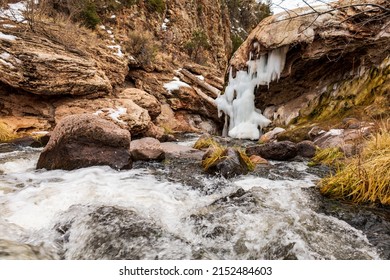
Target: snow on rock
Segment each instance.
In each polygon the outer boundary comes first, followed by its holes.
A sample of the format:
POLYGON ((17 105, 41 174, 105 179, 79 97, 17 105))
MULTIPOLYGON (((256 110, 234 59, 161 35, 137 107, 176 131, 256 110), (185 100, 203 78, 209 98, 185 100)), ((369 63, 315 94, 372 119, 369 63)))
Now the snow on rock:
POLYGON ((161 29, 164 31, 168 30, 167 29, 167 23, 169 23, 169 19, 165 18, 163 24, 162 22, 161 29))
POLYGON ((3 28, 7 28, 11 29, 12 28, 16 28, 16 25, 8 24, 2 24, 3 28))
POLYGON ((17 39, 19 38, 13 35, 3 34, 5 33, 0 32, 0 40, 4 40, 13 41, 17 39))
POLYGON ((250 57, 249 61, 247 61, 248 71, 238 71, 233 79, 232 69, 230 69, 229 82, 224 94, 219 96, 216 100, 220 116, 223 111, 229 118, 229 126, 227 123, 228 119, 226 118, 224 134, 233 138, 257 140, 261 134, 261 129, 269 125, 272 122, 262 115, 260 110, 256 108, 254 103, 255 95, 254 97, 255 88, 259 85, 269 85, 271 81, 278 80, 285 64, 285 60, 288 49, 288 45, 280 48, 272 50, 267 54, 261 55, 259 59, 254 60, 250 57))
POLYGON ((96 111, 93 115, 95 115, 99 116, 99 115, 104 113, 107 112, 109 117, 115 121, 119 123, 125 124, 125 122, 119 119, 120 116, 125 114, 127 113, 127 109, 123 107, 118 107, 115 109, 111 108, 107 108, 96 111))
POLYGON ((189 87, 191 86, 186 83, 181 81, 180 80, 178 77, 174 77, 172 82, 166 83, 162 86, 169 92, 173 92, 171 91, 177 90, 181 87, 189 87))
POLYGON ((12 64, 0 58, 0 63, 12 69, 15 68, 12 64))
POLYGON ((125 114, 127 113, 127 109, 122 107, 118 107, 117 110, 110 109, 113 111, 111 112, 110 112, 109 116, 114 120, 120 123, 126 123, 118 118, 120 117, 120 116, 125 114))
POLYGON ((0 17, 7 18, 13 21, 20 22, 26 22, 26 20, 24 16, 24 13, 27 9, 27 3, 23 1, 20 2, 8 4, 8 9, 0 9, 0 17))
POLYGON ((116 54, 118 57, 122 57, 125 55, 122 53, 121 46, 119 45, 110 45, 106 47, 108 47, 108 48, 116 50, 115 56, 116 54))
POLYGON ((4 59, 5 60, 9 60, 11 56, 9 53, 5 52, 4 52, 0 54, 0 58, 4 59))

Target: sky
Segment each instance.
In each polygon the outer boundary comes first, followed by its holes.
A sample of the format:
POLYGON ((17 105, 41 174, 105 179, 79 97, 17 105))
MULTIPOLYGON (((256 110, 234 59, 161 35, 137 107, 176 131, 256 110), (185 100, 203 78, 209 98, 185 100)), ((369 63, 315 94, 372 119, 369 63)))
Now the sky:
MULTIPOLYGON (((283 9, 277 6, 279 5, 284 8, 288 9, 292 9, 306 6, 306 4, 301 0, 272 0, 273 6, 272 4, 272 9, 274 13, 275 14, 284 11, 283 9)), ((331 2, 328 0, 307 0, 306 2, 310 4, 311 5, 320 5, 324 3, 322 2, 331 2)))

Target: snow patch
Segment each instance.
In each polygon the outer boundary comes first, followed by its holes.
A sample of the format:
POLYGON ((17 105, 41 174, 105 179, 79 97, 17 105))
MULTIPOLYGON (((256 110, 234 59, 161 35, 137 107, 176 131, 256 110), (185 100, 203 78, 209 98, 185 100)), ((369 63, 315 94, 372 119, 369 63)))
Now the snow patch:
POLYGON ((110 111, 109 117, 110 117, 114 120, 120 123, 126 124, 125 123, 125 122, 119 119, 120 116, 125 114, 127 113, 127 109, 123 107, 117 107, 117 110, 110 109, 113 111, 111 113, 110 111))
POLYGON ((4 59, 5 60, 9 60, 11 56, 9 53, 5 52, 4 52, 0 54, 0 58, 4 59))
POLYGON ((269 125, 271 121, 262 115, 260 110, 255 107, 254 100, 255 88, 260 85, 269 85, 271 81, 278 80, 285 64, 285 60, 288 49, 288 45, 280 48, 273 50, 266 54, 262 55, 258 59, 252 60, 252 53, 248 62, 248 71, 238 71, 233 79, 232 69, 230 69, 229 82, 224 94, 220 95, 216 100, 220 116, 223 112, 230 118, 225 117, 225 123, 224 134, 233 138, 257 140, 260 137, 262 128, 269 125))
MULTIPOLYGON (((13 56, 6 52, 4 52, 0 54, 0 62, 4 65, 5 65, 10 68, 13 69, 16 67, 10 62, 8 61, 13 58, 13 56)), ((18 60, 17 61, 18 63, 18 60)))
POLYGON ((3 34, 5 33, 0 32, 0 39, 4 40, 13 41, 17 39, 19 38, 13 35, 3 34))
POLYGON ((27 3, 23 1, 20 1, 22 2, 8 4, 8 9, 0 9, 0 17, 8 18, 9 19, 16 22, 20 22, 21 23, 26 21, 26 20, 23 14, 27 9, 27 3))
POLYGON ((180 87, 191 87, 191 86, 184 82, 180 81, 181 80, 177 77, 175 77, 174 76, 173 81, 164 84, 163 87, 170 93, 175 90, 179 90, 180 87))
POLYGON ((11 24, 2 24, 3 28, 9 28, 7 29, 16 28, 16 26, 11 24))
POLYGON ((118 107, 115 109, 111 108, 107 108, 96 111, 93 115, 97 115, 98 116, 103 113, 108 113, 108 116, 115 121, 119 123, 126 124, 125 122, 119 119, 120 116, 126 114, 127 112, 127 108, 122 107, 118 107))
POLYGON ((113 53, 119 57, 123 57, 125 55, 122 53, 121 46, 119 45, 111 45, 106 47, 108 47, 108 48, 116 50, 116 51, 117 52, 113 53))
POLYGON ((16 68, 10 63, 0 58, 0 63, 1 63, 6 66, 12 69, 16 68))
POLYGON ((167 23, 169 23, 169 19, 165 18, 163 24, 162 22, 161 29, 164 31, 168 30, 167 29, 167 23))
POLYGON ((195 77, 197 77, 197 78, 203 81, 205 80, 204 76, 200 75, 199 75, 195 77))

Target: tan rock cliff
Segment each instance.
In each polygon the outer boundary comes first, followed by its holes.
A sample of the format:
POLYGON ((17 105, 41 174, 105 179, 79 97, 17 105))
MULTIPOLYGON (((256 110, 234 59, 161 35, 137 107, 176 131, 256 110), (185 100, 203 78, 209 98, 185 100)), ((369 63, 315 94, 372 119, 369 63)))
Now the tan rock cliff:
POLYGON ((256 27, 245 42, 233 56, 230 65, 234 70, 246 69, 246 63, 252 53, 253 60, 260 55, 282 46, 289 46, 286 60, 286 64, 279 81, 272 82, 269 87, 265 86, 258 86, 256 93, 256 107, 265 110, 265 115, 273 120, 275 124, 287 125, 295 122, 310 121, 317 121, 319 116, 323 121, 330 122, 333 117, 338 118, 352 114, 354 109, 360 106, 365 107, 382 102, 381 109, 390 105, 389 94, 389 67, 388 58, 390 51, 390 2, 383 0, 372 0, 370 1, 342 1, 318 8, 314 11, 309 7, 291 11, 290 14, 283 13, 267 18, 256 27))

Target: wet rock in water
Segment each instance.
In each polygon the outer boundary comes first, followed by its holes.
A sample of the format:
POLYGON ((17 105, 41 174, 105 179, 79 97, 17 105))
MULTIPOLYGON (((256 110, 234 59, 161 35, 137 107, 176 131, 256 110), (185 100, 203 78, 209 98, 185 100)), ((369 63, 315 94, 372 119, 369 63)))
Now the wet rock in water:
POLYGON ((268 143, 261 145, 251 146, 246 148, 246 153, 250 156, 254 155, 258 155, 266 159, 282 161, 292 159, 298 155, 298 150, 296 144, 292 142, 288 141, 283 141, 277 142, 268 143))
POLYGON ((206 172, 212 174, 219 174, 226 178, 229 178, 240 175, 247 174, 249 171, 248 163, 246 163, 242 156, 236 149, 230 148, 226 148, 214 161, 213 159, 211 164, 204 164, 208 159, 211 159, 216 156, 212 150, 204 155, 203 165, 206 172))
POLYGON ((297 145, 298 155, 306 158, 310 158, 314 157, 315 153, 316 153, 317 147, 312 141, 304 140, 306 141, 299 142, 297 145))
POLYGON ((80 115, 74 115, 67 117, 60 121, 52 133, 49 142, 40 155, 37 165, 37 169, 44 168, 49 170, 58 169, 71 170, 86 167, 100 165, 107 165, 116 169, 130 169, 132 164, 129 150, 130 146, 130 135, 129 131, 122 129, 111 122, 94 115, 88 114, 82 114, 80 115))
POLYGON ((383 206, 379 207, 356 205, 347 204, 339 201, 326 199, 321 197, 320 202, 319 211, 323 213, 337 218, 346 222, 357 229, 361 230, 367 237, 370 243, 379 249, 379 253, 383 259, 390 260, 390 207, 383 206))
POLYGON ((17 150, 18 147, 14 144, 8 143, 0 143, 0 153, 7 153, 17 150))
POLYGON ((250 159, 252 163, 257 165, 258 164, 268 164, 269 162, 265 159, 261 157, 256 155, 252 155, 251 157, 250 155, 250 159))
POLYGON ((161 160, 165 159, 165 153, 161 145, 160 141, 154 138, 148 137, 137 140, 133 140, 131 143, 130 150, 132 158, 134 161, 143 160, 161 160))
POLYGON ((23 147, 32 147, 36 148, 43 147, 44 145, 43 143, 38 140, 40 139, 36 139, 30 136, 26 136, 24 137, 18 138, 11 141, 12 144, 23 147))
POLYGON ((14 241, 0 239, 0 260, 46 260, 57 259, 58 257, 47 249, 42 246, 34 246, 29 244, 25 244, 14 241))
POLYGON ((134 260, 147 259, 151 260, 166 259, 190 259, 192 250, 190 246, 184 241, 163 229, 153 221, 141 216, 134 211, 129 209, 107 206, 103 206, 95 208, 81 209, 82 215, 77 211, 77 217, 73 217, 71 224, 65 222, 64 227, 66 231, 61 233, 68 236, 63 241, 64 253, 65 259, 90 259, 97 260, 101 259, 112 260, 134 260), (78 246, 73 246, 75 242, 78 246))
POLYGON ((263 143, 266 143, 276 139, 278 135, 286 131, 284 128, 277 127, 270 131, 264 134, 260 137, 260 141, 263 143))
POLYGON ((198 150, 190 147, 184 146, 171 142, 165 142, 161 143, 161 145, 163 150, 164 150, 166 157, 174 158, 181 157, 188 158, 192 158, 200 160, 202 159, 204 152, 198 150))

